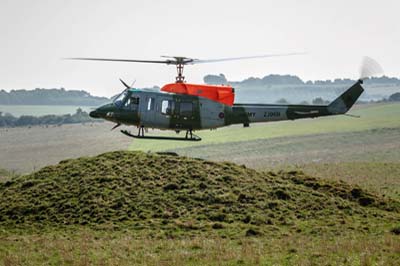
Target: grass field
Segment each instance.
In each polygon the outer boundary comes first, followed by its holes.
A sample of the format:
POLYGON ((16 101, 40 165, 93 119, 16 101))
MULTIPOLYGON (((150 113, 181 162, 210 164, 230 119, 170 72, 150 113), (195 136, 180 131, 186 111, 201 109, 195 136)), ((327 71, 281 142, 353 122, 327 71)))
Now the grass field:
POLYGON ((370 191, 400 200, 400 159, 396 162, 351 162, 329 163, 317 163, 305 164, 295 167, 297 169, 301 169, 310 175, 328 179, 345 180, 352 184, 356 184, 370 191))
POLYGON ((388 234, 380 236, 361 234, 350 234, 338 237, 330 236, 307 236, 296 234, 278 238, 248 238, 233 240, 211 237, 198 237, 179 239, 140 238, 127 232, 97 232, 90 230, 78 230, 74 232, 53 232, 41 234, 10 235, 0 237, 0 263, 6 266, 11 265, 148 265, 160 266, 195 265, 288 265, 340 265, 363 266, 376 265, 397 266, 400 261, 400 245, 399 236, 388 234))
POLYGON ((254 124, 248 129, 241 126, 233 126, 212 131, 203 131, 197 132, 204 140, 198 143, 184 143, 175 141, 133 140, 121 134, 117 130, 111 131, 112 123, 101 123, 82 125, 64 125, 60 127, 43 127, 0 129, 0 167, 10 171, 30 172, 43 166, 55 163, 65 158, 89 155, 112 150, 124 149, 150 151, 170 150, 185 155, 205 158, 213 160, 230 160, 259 169, 282 164, 293 164, 319 162, 345 156, 347 160, 352 160, 354 155, 359 161, 366 157, 376 160, 380 158, 396 160, 400 157, 398 148, 400 141, 398 130, 400 126, 400 104, 388 104, 384 105, 359 106, 351 113, 361 115, 361 119, 342 116, 272 123, 254 124), (348 144, 356 143, 350 149, 348 144), (312 145, 314 150, 309 151, 312 145))
MULTIPOLYGON (((279 137, 334 133, 340 133, 369 130, 383 128, 396 128, 400 127, 400 103, 394 104, 387 104, 364 106, 360 106, 351 111, 350 114, 361 116, 360 118, 356 118, 344 116, 325 117, 314 119, 310 119, 257 124, 253 124, 248 128, 244 128, 240 125, 232 126, 211 131, 199 131, 197 134, 204 139, 200 142, 186 142, 184 143, 176 141, 133 141, 130 147, 131 150, 157 151, 162 150, 172 150, 181 148, 219 144, 264 139, 270 139, 279 137)), ((176 135, 173 133, 168 133, 168 135, 176 135)), ((160 134, 159 132, 154 134, 160 134)))
POLYGON ((265 169, 274 167, 312 163, 359 161, 379 161, 398 162, 400 159, 400 143, 399 138, 400 132, 400 128, 384 128, 360 131, 341 133, 332 133, 270 138, 237 142, 229 143, 231 142, 176 149, 171 149, 179 154, 219 161, 224 160, 245 164, 250 167, 258 169, 265 169))
POLYGON ((62 160, 68 158, 75 158, 81 156, 93 155, 108 151, 126 149, 132 141, 118 132, 109 130, 114 126, 112 123, 105 122, 103 123, 69 124, 58 126, 43 126, 8 128, 0 128, 0 168, 7 170, 10 172, 27 173, 37 170, 44 166, 57 163, 62 160))
POLYGON ((382 104, 378 105, 365 105, 357 106, 351 113, 362 117, 356 118, 341 116, 302 120, 260 124, 245 128, 234 126, 213 131, 199 132, 204 141, 200 143, 167 143, 141 142, 135 141, 131 144, 130 149, 150 150, 163 150, 174 151, 181 155, 196 157, 217 161, 230 161, 261 170, 274 170, 295 168, 302 169, 307 173, 325 178, 340 179, 395 198, 400 198, 400 165, 400 104, 382 104))
POLYGON ((108 153, 97 156, 66 160, 54 166, 46 167, 30 175, 17 177, 0 184, 0 263, 7 265, 361 265, 398 265, 400 261, 400 201, 388 199, 343 182, 322 180, 308 176, 299 171, 281 172, 260 172, 230 163, 217 163, 191 158, 122 151, 108 153))
MULTIPOLYGON (((271 224, 261 224, 259 218, 266 212, 259 212, 252 216, 249 223, 212 221, 208 224, 198 223, 197 218, 191 219, 188 213, 199 214, 205 205, 194 206, 188 209, 172 206, 168 197, 176 195, 178 200, 181 192, 157 194, 159 182, 165 182, 173 173, 177 178, 173 183, 187 187, 188 194, 183 202, 191 203, 193 198, 204 191, 196 190, 194 195, 188 193, 197 181, 190 178, 184 182, 178 180, 188 174, 194 174, 202 168, 192 168, 182 171, 183 163, 173 165, 169 162, 157 167, 158 171, 166 170, 168 174, 159 179, 153 179, 148 163, 131 157, 120 163, 95 167, 91 172, 100 171, 105 182, 95 188, 92 183, 95 178, 77 183, 67 182, 70 187, 61 189, 64 194, 78 193, 74 204, 87 203, 107 206, 108 217, 118 216, 117 221, 130 211, 119 211, 120 197, 126 197, 128 202, 139 196, 141 209, 148 205, 149 196, 157 208, 144 211, 145 221, 121 227, 107 226, 103 231, 80 225, 62 229, 49 228, 39 231, 34 226, 23 230, 0 226, 0 265, 228 265, 400 265, 400 225, 397 212, 387 215, 372 207, 356 207, 354 202, 347 204, 352 210, 325 212, 333 201, 342 202, 334 199, 331 193, 321 198, 324 192, 289 186, 288 180, 280 179, 278 183, 290 193, 290 200, 283 200, 277 205, 285 208, 267 213, 274 214, 271 224), (160 223, 151 212, 173 207, 177 214, 190 218, 173 218, 166 224, 160 223), (124 178, 144 171, 139 185, 131 185, 126 191, 120 191, 120 186, 127 186, 130 182, 124 178), (105 187, 105 197, 94 200, 83 193, 99 194, 97 189, 105 187), (304 213, 322 213, 316 221, 313 215, 303 221, 296 216, 304 213), (262 235, 246 236, 246 230, 253 227, 260 228, 262 235), (172 228, 180 234, 165 234, 172 228), (116 196, 117 202, 109 200, 110 195, 116 196), (136 228, 140 228, 146 233, 137 233, 136 228), (144 189, 143 183, 153 186, 144 189), (317 204, 325 207, 318 211, 317 204), (297 208, 304 204, 304 209, 297 208)), ((151 151, 174 151, 181 155, 204 158, 214 161, 229 161, 257 169, 263 173, 281 176, 286 170, 330 180, 344 186, 341 180, 365 190, 375 199, 400 201, 400 104, 357 106, 351 113, 362 117, 356 118, 342 116, 253 125, 249 128, 234 126, 213 131, 197 132, 204 140, 199 143, 130 140, 118 132, 110 132, 111 124, 25 129, 12 129, 0 132, 0 168, 11 169, 27 169, 21 172, 32 172, 37 167, 55 163, 66 157, 95 154, 102 151, 120 149, 151 151)), ((23 200, 30 191, 39 197, 55 197, 34 209, 39 210, 48 206, 54 208, 69 198, 55 194, 61 183, 48 180, 33 191, 29 189, 16 198, 23 200)), ((227 211, 229 218, 234 209, 229 202, 218 207, 213 205, 204 215, 227 211)), ((232 200, 226 186, 222 186, 210 196, 222 200, 232 200)), ((81 173, 88 163, 78 164, 68 160, 65 164, 76 168, 76 173, 81 173)), ((256 205, 258 209, 266 199, 259 192, 262 186, 255 185, 256 197, 260 199, 256 205)), ((329 182, 323 180, 311 182, 309 187, 324 188, 329 182)), ((249 183, 243 180, 237 184, 238 190, 245 191, 249 183)), ((51 221, 52 215, 43 215, 42 224, 51 221)), ((89 211, 82 207, 68 215, 89 211)), ((21 204, 14 204, 13 211, 23 210, 21 204)), ((25 182, 13 187, 18 189, 31 184, 25 182)), ((242 205, 239 214, 251 209, 242 205)), ((10 171, 0 171, 0 175, 10 176, 10 171)), ((208 180, 206 185, 215 186, 214 180, 208 180)), ((218 172, 209 170, 208 178, 218 172)), ((47 168, 42 173, 50 173, 52 168, 47 168)), ((66 171, 53 176, 64 176, 66 171)), ((91 211, 99 209, 92 206, 91 211)))

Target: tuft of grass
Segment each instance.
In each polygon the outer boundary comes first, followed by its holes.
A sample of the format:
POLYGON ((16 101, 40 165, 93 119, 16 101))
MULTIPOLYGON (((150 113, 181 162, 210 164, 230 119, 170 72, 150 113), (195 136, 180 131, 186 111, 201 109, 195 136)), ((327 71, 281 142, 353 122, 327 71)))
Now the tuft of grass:
POLYGON ((0 182, 4 182, 8 180, 9 180, 14 177, 16 177, 19 175, 14 171, 10 171, 0 168, 0 182))
POLYGON ((391 233, 395 234, 396 235, 400 235, 400 225, 398 226, 397 226, 391 229, 391 233))

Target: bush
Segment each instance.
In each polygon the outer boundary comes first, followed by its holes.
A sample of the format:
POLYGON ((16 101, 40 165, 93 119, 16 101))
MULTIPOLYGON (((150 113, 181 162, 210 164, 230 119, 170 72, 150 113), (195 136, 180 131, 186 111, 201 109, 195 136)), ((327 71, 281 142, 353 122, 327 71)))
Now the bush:
POLYGON ((316 98, 312 101, 312 104, 316 105, 320 105, 329 104, 329 101, 326 101, 324 100, 320 97, 316 98))
POLYGON ((390 94, 389 101, 400 101, 400 92, 396 92, 398 93, 395 93, 391 95, 390 94))

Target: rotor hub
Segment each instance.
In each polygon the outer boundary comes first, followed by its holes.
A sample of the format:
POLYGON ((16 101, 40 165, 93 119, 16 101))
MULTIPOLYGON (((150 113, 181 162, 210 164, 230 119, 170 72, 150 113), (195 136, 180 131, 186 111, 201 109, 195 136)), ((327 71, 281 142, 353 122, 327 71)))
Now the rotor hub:
POLYGON ((177 71, 176 82, 177 83, 183 83, 185 77, 183 76, 184 64, 176 64, 177 71))

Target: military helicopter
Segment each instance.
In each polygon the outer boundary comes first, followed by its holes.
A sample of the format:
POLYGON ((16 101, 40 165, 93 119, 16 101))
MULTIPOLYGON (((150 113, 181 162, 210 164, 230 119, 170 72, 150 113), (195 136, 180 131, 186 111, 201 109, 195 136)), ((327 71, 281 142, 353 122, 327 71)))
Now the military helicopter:
POLYGON ((133 134, 125 129, 120 132, 130 137, 141 139, 154 139, 192 141, 201 141, 200 137, 193 134, 193 131, 208 129, 214 129, 235 124, 242 124, 246 128, 252 123, 282 121, 325 116, 346 114, 357 100, 364 90, 362 86, 364 79, 376 73, 382 72, 380 66, 373 60, 366 57, 360 79, 353 85, 328 105, 293 105, 271 104, 256 104, 234 103, 235 91, 231 86, 202 85, 186 83, 183 74, 184 66, 196 64, 279 56, 296 55, 296 53, 288 54, 266 55, 205 60, 182 57, 168 57, 164 56, 165 60, 108 59, 104 58, 67 58, 74 60, 108 61, 119 62, 150 63, 175 65, 177 70, 176 82, 164 85, 160 91, 133 88, 120 79, 126 89, 110 103, 102 106, 90 112, 90 117, 105 119, 116 123, 112 130, 123 124, 138 127, 138 134, 133 134), (145 129, 149 128, 167 130, 172 130, 179 134, 182 130, 186 132, 185 137, 151 136, 145 135, 145 129))

